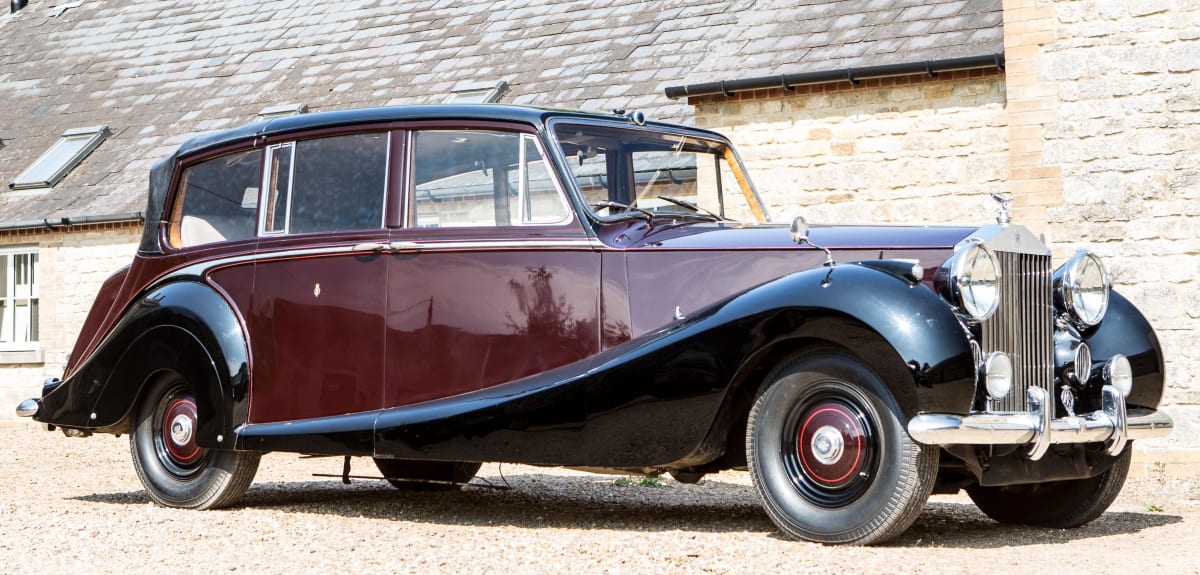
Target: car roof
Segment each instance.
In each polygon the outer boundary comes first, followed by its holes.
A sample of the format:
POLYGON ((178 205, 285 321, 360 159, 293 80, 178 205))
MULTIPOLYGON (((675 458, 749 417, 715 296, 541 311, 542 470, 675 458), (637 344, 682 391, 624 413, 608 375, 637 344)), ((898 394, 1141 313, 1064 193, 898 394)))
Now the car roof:
MULTIPOLYGON (((451 103, 428 105, 378 107, 318 112, 270 119, 251 123, 229 129, 196 136, 184 142, 173 155, 178 158, 205 150, 259 137, 266 137, 293 132, 353 125, 411 121, 446 120, 509 121, 541 126, 550 119, 559 118, 583 120, 619 120, 624 118, 614 112, 610 114, 558 109, 495 104, 456 105, 451 103)), ((683 127, 676 124, 647 121, 645 125, 679 129, 683 127)), ((685 128, 720 139, 724 137, 710 131, 687 127, 685 128)))
MULTIPOLYGON (((607 114, 557 109, 495 104, 476 104, 470 105, 436 104, 352 109, 304 114, 264 120, 229 129, 196 136, 186 141, 171 155, 157 162, 151 169, 144 227, 139 249, 143 253, 161 253, 158 235, 161 216, 178 161, 182 158, 216 148, 276 135, 360 124, 382 124, 397 122, 437 120, 498 121, 524 123, 540 128, 553 119, 634 123, 634 121, 616 113, 607 114)), ((672 130, 681 130, 723 141, 725 137, 711 131, 669 123, 646 121, 644 126, 672 130)))

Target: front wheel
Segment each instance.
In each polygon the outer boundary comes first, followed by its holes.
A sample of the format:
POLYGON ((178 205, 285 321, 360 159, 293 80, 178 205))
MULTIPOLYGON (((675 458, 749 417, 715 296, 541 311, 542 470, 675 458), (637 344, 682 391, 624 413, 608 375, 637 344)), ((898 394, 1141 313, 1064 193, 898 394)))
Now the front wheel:
POLYGON ((180 374, 172 373, 157 380, 149 386, 138 408, 130 441, 131 452, 136 472, 151 499, 164 506, 193 509, 209 509, 227 506, 235 502, 246 490, 253 480, 261 457, 261 453, 203 448, 196 443, 195 432, 198 428, 197 407, 193 394, 186 381, 180 374))
POLYGON ((1127 445, 1123 452, 1107 471, 1090 478, 1004 486, 984 486, 976 485, 966 488, 967 493, 980 510, 997 522, 1061 529, 1079 527, 1099 517, 1114 501, 1124 484, 1131 461, 1132 445, 1127 445))
POLYGON ((822 350, 795 356, 779 365, 768 375, 767 384, 749 413, 746 442, 747 459, 753 482, 767 512, 776 525, 790 537, 821 543, 866 544, 883 541, 901 533, 916 520, 931 492, 938 465, 938 449, 915 443, 904 429, 898 405, 880 377, 857 357, 842 351, 822 350))

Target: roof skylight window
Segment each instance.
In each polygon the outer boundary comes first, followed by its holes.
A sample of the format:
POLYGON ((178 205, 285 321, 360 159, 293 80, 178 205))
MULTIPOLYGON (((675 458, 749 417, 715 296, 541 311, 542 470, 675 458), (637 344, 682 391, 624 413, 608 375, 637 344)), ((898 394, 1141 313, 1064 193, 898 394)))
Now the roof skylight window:
POLYGON ((268 119, 298 115, 307 113, 309 110, 307 105, 303 103, 290 103, 271 106, 263 109, 257 114, 258 118, 263 120, 268 119))
POLYGON ((507 90, 508 84, 504 80, 493 83, 461 83, 454 89, 444 102, 448 104, 473 104, 492 103, 498 101, 501 95, 507 90))
POLYGON ((96 148, 109 135, 108 126, 94 126, 67 130, 53 146, 39 157, 31 166, 17 176, 8 186, 12 189, 51 188, 64 177, 96 148))

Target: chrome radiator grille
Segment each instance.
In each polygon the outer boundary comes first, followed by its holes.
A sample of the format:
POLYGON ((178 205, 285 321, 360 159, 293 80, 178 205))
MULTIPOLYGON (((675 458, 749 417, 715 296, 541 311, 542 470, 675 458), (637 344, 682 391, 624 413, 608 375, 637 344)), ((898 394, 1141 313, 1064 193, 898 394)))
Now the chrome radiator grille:
MULTIPOLYGON (((1007 353, 1012 361, 1014 373, 1012 392, 992 408, 1001 411, 1025 411, 1027 391, 1032 386, 1048 387, 1052 385, 1054 364, 1052 280, 1051 259, 1049 255, 1037 255, 996 251, 1001 267, 1001 302, 996 313, 982 324, 982 347, 985 353, 1000 351, 1007 353)), ((1047 389, 1048 397, 1054 397, 1053 390, 1047 389)))

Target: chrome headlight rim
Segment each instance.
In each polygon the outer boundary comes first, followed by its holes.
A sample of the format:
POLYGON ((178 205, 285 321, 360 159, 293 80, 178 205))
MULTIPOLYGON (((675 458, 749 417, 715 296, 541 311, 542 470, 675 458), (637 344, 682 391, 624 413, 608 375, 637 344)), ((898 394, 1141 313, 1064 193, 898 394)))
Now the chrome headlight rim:
POLYGON ((1106 384, 1115 388, 1123 397, 1128 398, 1132 391, 1133 383, 1133 376, 1132 367, 1127 357, 1122 354, 1116 354, 1105 363, 1104 374, 1106 384))
POLYGON ((1106 314, 1111 292, 1112 279, 1099 256, 1088 250, 1079 250, 1065 263, 1060 267, 1060 271, 1055 276, 1056 303, 1071 323, 1080 329, 1088 329, 1100 324, 1106 314), (1094 266, 1098 271, 1099 285, 1081 285, 1087 273, 1089 266, 1094 266), (1094 293, 1098 288, 1102 295, 1098 306, 1088 304, 1084 296, 1094 293))
POLYGON ((973 241, 960 247, 943 265, 942 272, 946 279, 945 285, 948 291, 947 296, 954 305, 965 314, 976 321, 985 321, 994 315, 998 308, 1001 300, 1001 271, 999 261, 993 251, 981 242, 973 241), (994 290, 990 301, 980 301, 972 288, 972 277, 974 270, 967 268, 979 261, 978 255, 983 255, 990 266, 994 278, 994 290))

